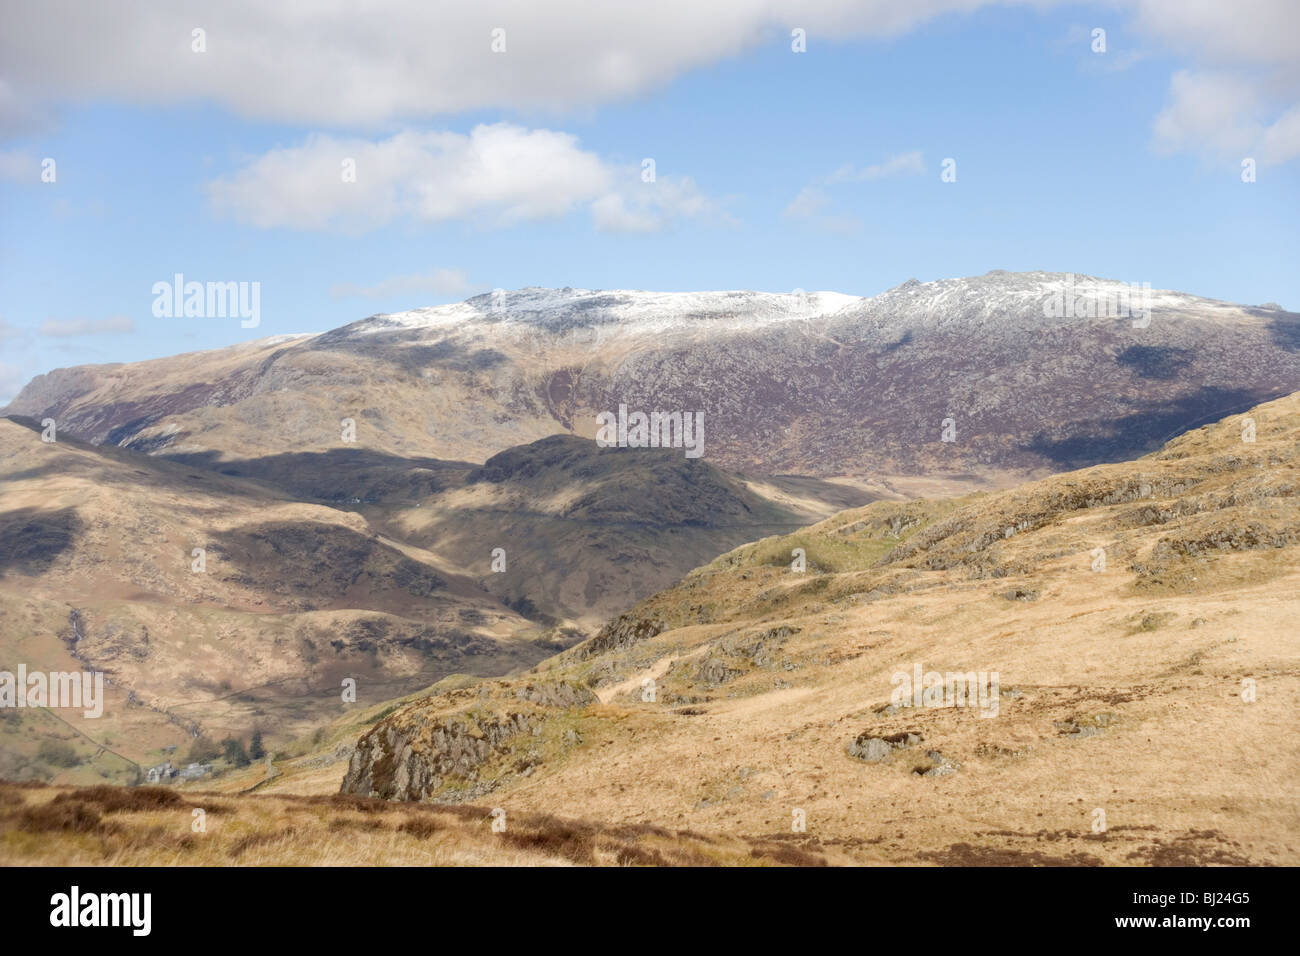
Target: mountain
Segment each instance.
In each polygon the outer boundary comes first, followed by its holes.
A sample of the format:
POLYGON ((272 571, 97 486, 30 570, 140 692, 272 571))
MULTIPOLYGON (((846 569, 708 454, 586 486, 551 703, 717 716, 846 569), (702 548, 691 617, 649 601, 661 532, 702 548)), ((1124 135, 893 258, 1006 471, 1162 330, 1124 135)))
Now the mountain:
POLYGON ((413 506, 394 504, 364 509, 384 532, 441 555, 479 576, 484 586, 511 607, 537 619, 593 630, 641 597, 671 584, 689 569, 759 534, 783 532, 806 523, 811 515, 825 516, 847 502, 864 503, 876 497, 863 489, 818 481, 795 482, 779 480, 751 481, 665 449, 599 448, 591 441, 568 435, 557 435, 494 455, 481 467, 464 472, 458 483, 413 506), (492 553, 500 547, 505 570, 492 571, 492 553))
POLYGON ((1300 603, 1300 393, 1183 434, 1136 461, 1094 466, 1003 490, 943 499, 877 502, 724 554, 609 622, 598 635, 517 677, 452 687, 402 705, 361 736, 349 760, 341 792, 403 801, 474 802, 514 813, 581 814, 604 825, 670 828, 737 839, 781 840, 806 858, 888 863, 1187 865, 1293 863, 1300 858, 1300 817, 1289 784, 1300 770, 1300 750, 1289 731, 1300 696, 1294 626, 1300 603))
MULTIPOLYGON (((1149 323, 1091 314, 1091 305, 1133 294, 1121 283, 1043 273, 991 275, 902 286, 869 300, 829 293, 668 293, 526 290, 361 321, 321 335, 290 336, 141 363, 60 370, 34 379, 0 419, 0 652, 33 668, 103 670, 109 679, 107 716, 91 722, 49 711, 0 714, 0 775, 78 782, 134 779, 170 747, 262 729, 273 747, 314 732, 349 708, 400 698, 441 681, 505 679, 503 694, 535 704, 534 721, 570 690, 519 691, 513 676, 582 641, 554 680, 607 695, 666 659, 639 657, 661 630, 702 636, 731 619, 780 633, 787 613, 817 605, 840 573, 859 573, 877 596, 906 595, 916 575, 1032 576, 1075 544, 1001 561, 992 556, 1043 533, 1032 512, 997 528, 985 525, 993 506, 1022 478, 1147 452, 1164 437, 1300 384, 1299 317, 1276 308, 1236 306, 1169 292, 1151 294, 1149 323), (702 458, 685 447, 600 447, 596 415, 621 408, 703 415, 702 458), (787 578, 795 530, 865 505, 860 521, 886 522, 869 535, 803 537, 808 577, 787 578), (777 551, 695 595, 687 573, 754 539, 779 540, 777 551), (953 509, 969 515, 973 532, 927 549, 924 568, 905 563, 906 547, 953 509), (41 442, 37 421, 57 419, 58 443, 41 442), (341 699, 341 685, 356 680, 358 704, 341 699), (205 548, 206 569, 193 571, 193 548, 205 548)), ((665 695, 689 711, 709 695, 667 670, 665 695)), ((727 650, 706 671, 726 684, 738 658, 727 650)), ((793 645, 830 632, 797 622, 793 645)), ((984 626, 982 614, 952 613, 963 631, 984 626)))
POLYGON ((670 449, 600 448, 586 439, 558 435, 493 456, 484 465, 383 456, 355 448, 263 458, 239 467, 215 468, 59 435, 46 444, 35 421, 0 419, 0 647, 7 669, 102 671, 108 680, 105 716, 84 721, 79 713, 4 709, 0 723, 0 777, 133 781, 139 767, 163 762, 162 748, 263 730, 274 744, 302 735, 347 708, 341 684, 355 680, 358 702, 381 701, 423 688, 451 674, 501 675, 533 664, 592 632, 603 620, 743 540, 796 527, 873 496, 854 487, 810 480, 752 483, 670 449), (53 741, 73 751, 60 762, 47 759, 53 741), (342 479, 351 498, 327 501, 342 479), (491 568, 495 548, 503 549, 501 573, 491 568))
POLYGON ((0 477, 5 489, 0 510, 0 645, 8 669, 103 671, 108 683, 104 717, 84 721, 78 712, 47 713, 6 710, 5 731, 29 735, 28 747, 6 737, 0 776, 23 777, 46 732, 32 733, 31 720, 85 750, 79 772, 93 775, 107 740, 115 740, 112 773, 127 772, 155 748, 182 743, 200 732, 215 737, 254 729, 301 733, 343 707, 340 686, 344 677, 358 681, 361 695, 391 697, 452 672, 504 673, 522 661, 536 662, 554 650, 531 624, 442 557, 379 534, 355 513, 299 501, 254 480, 222 475, 113 447, 92 446, 67 437, 42 443, 39 429, 0 419, 0 477), (204 550, 202 569, 196 569, 195 548, 204 550))
POLYGON ((322 334, 287 337, 128 365, 85 366, 38 375, 9 406, 9 413, 57 420, 70 436, 171 456, 204 456, 211 464, 239 468, 261 458, 343 449, 341 419, 356 422, 356 448, 391 457, 481 462, 507 448, 563 432, 594 438, 598 413, 629 409, 704 413, 704 459, 725 469, 758 475, 857 476, 912 492, 917 476, 997 487, 1021 478, 1144 454, 1174 434, 1300 388, 1300 316, 1274 307, 1236 305, 1165 290, 1139 296, 1125 283, 1068 274, 995 272, 972 278, 907 283, 868 299, 832 293, 671 293, 530 289, 479 296, 457 304, 373 317, 322 334))

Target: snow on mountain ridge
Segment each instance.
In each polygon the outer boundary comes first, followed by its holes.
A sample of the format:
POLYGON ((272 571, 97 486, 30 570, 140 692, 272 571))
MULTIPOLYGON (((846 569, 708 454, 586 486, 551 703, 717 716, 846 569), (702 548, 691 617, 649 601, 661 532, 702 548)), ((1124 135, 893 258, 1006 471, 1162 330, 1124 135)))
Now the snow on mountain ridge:
POLYGON ((375 316, 357 324, 357 333, 372 333, 401 328, 439 328, 475 320, 522 324, 560 332, 578 326, 617 325, 621 331, 653 332, 707 323, 752 325, 829 316, 861 303, 861 297, 832 292, 771 293, 747 291, 696 292, 652 292, 636 290, 586 290, 531 287, 512 291, 488 293, 457 303, 375 316))
POLYGON ((966 329, 996 323, 1003 332, 1014 329, 1027 332, 1088 322, 1136 319, 1149 310, 1143 321, 1172 321, 1176 323, 1195 317, 1227 324, 1262 322, 1251 307, 1169 290, 1145 288, 1143 283, 1102 278, 1079 273, 1029 272, 1013 273, 995 270, 980 276, 942 279, 921 283, 914 279, 864 300, 846 316, 881 327, 966 329))
POLYGON ((921 324, 951 324, 1016 317, 1016 324, 1031 327, 1081 320, 1087 315, 1050 316, 1045 303, 1068 290, 1073 297, 1120 298, 1138 308, 1139 297, 1153 310, 1211 315, 1228 320, 1250 320, 1247 307, 1169 290, 1143 289, 1142 284, 1078 274, 995 270, 980 276, 920 281, 913 279, 871 297, 829 291, 776 293, 744 291, 665 292, 532 287, 484 293, 461 302, 374 316, 346 327, 349 334, 370 334, 403 329, 447 329, 469 323, 557 332, 596 327, 625 336, 696 330, 756 329, 791 321, 855 319, 889 323, 904 319, 921 324))

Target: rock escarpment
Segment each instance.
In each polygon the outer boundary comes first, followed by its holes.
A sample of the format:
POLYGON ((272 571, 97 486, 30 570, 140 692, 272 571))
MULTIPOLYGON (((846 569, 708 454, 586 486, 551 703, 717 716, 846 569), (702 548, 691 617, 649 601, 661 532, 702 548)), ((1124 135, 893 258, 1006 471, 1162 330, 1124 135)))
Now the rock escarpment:
POLYGON ((530 775, 545 759, 581 742, 578 725, 583 709, 597 701, 593 692, 569 681, 549 681, 510 687, 501 683, 441 694, 407 705, 373 727, 357 742, 340 792, 393 800, 447 802, 478 797, 495 789, 503 779, 530 775))

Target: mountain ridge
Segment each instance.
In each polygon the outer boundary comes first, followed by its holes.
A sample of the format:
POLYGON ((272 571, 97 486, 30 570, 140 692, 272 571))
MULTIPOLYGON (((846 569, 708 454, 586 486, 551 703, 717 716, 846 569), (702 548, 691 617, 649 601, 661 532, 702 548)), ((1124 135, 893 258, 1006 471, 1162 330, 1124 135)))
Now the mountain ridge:
POLYGON ((503 674, 534 663, 583 637, 607 618, 703 561, 758 534, 772 533, 876 496, 862 489, 804 481, 757 485, 665 449, 601 449, 589 440, 559 435, 501 453, 485 464, 399 458, 351 449, 228 462, 150 456, 128 447, 89 444, 66 434, 45 443, 38 421, 0 418, 0 653, 36 669, 85 668, 106 674, 110 704, 103 721, 39 720, 37 714, 0 713, 0 776, 83 780, 99 772, 130 783, 139 765, 162 762, 161 747, 181 745, 187 737, 266 732, 269 743, 291 738, 340 711, 340 682, 351 678, 362 701, 397 696, 452 674, 503 674), (101 740, 126 735, 108 768, 95 747, 63 769, 38 759, 41 743, 101 740))
POLYGON ((876 502, 724 554, 609 622, 598 635, 513 678, 444 689, 406 702, 362 734, 349 758, 340 793, 434 804, 489 801, 513 814, 582 806, 592 819, 754 838, 784 832, 793 847, 870 864, 958 863, 984 865, 1279 864, 1297 859, 1295 796, 1281 796, 1300 763, 1300 749, 1280 738, 1300 697, 1292 635, 1300 577, 1300 392, 1176 437, 1152 454, 962 498, 876 502), (926 671, 965 681, 992 674, 991 696, 977 704, 898 695, 899 680, 926 671))
POLYGON ((339 421, 355 420, 359 445, 390 455, 481 462, 502 450, 562 432, 593 438, 597 413, 628 407, 702 412, 706 418, 706 457, 732 472, 826 476, 977 476, 989 487, 1066 468, 1142 455, 1172 433, 1300 388, 1300 314, 1156 290, 1150 293, 1150 317, 1104 314, 1132 285, 1075 275, 1072 295, 1105 306, 1099 314, 1048 315, 1068 273, 993 273, 971 278, 906 283, 868 299, 828 293, 598 293, 569 289, 479 296, 458 304, 371 317, 322 333, 123 365, 74 367, 37 376, 9 406, 8 412, 55 420, 72 435, 164 455, 210 454, 217 460, 340 447, 339 421))

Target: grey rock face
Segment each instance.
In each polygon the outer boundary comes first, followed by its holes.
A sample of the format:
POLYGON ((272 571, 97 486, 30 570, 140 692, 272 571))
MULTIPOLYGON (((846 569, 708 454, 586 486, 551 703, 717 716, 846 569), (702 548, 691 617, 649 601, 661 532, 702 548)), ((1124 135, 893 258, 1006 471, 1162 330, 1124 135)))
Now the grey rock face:
POLYGON ((387 721, 380 723, 358 741, 341 788, 341 792, 394 800, 420 800, 438 788, 448 776, 471 778, 476 769, 501 750, 505 741, 532 728, 529 715, 518 713, 499 718, 473 718, 463 714, 443 719, 421 727, 418 735, 387 721))
POLYGON ((926 754, 927 764, 916 768, 915 772, 919 775, 927 777, 939 777, 951 775, 959 769, 960 765, 948 758, 937 750, 928 750, 926 754))
POLYGON ((868 732, 865 732, 849 743, 847 749, 850 755, 867 762, 878 762, 885 759, 896 750, 911 747, 921 742, 923 738, 919 732, 906 731, 891 735, 875 736, 868 732))
POLYGON ((589 641, 579 646, 576 651, 580 657, 586 658, 609 651, 627 648, 658 635, 668 628, 665 622, 653 620, 643 620, 630 613, 626 613, 610 621, 589 641))
MULTIPOLYGON (((543 758, 531 744, 519 746, 536 738, 553 715, 571 712, 597 702, 592 691, 568 681, 540 681, 517 687, 510 694, 484 686, 479 693, 456 692, 411 703, 383 719, 360 738, 351 754, 340 792, 404 801, 469 799, 489 793, 499 782, 484 770, 488 764, 513 751, 514 759, 505 773, 532 774, 543 758), (464 702, 463 708, 448 713, 450 702, 464 702)), ((562 737, 565 746, 580 746, 581 736, 571 729, 562 737)))

